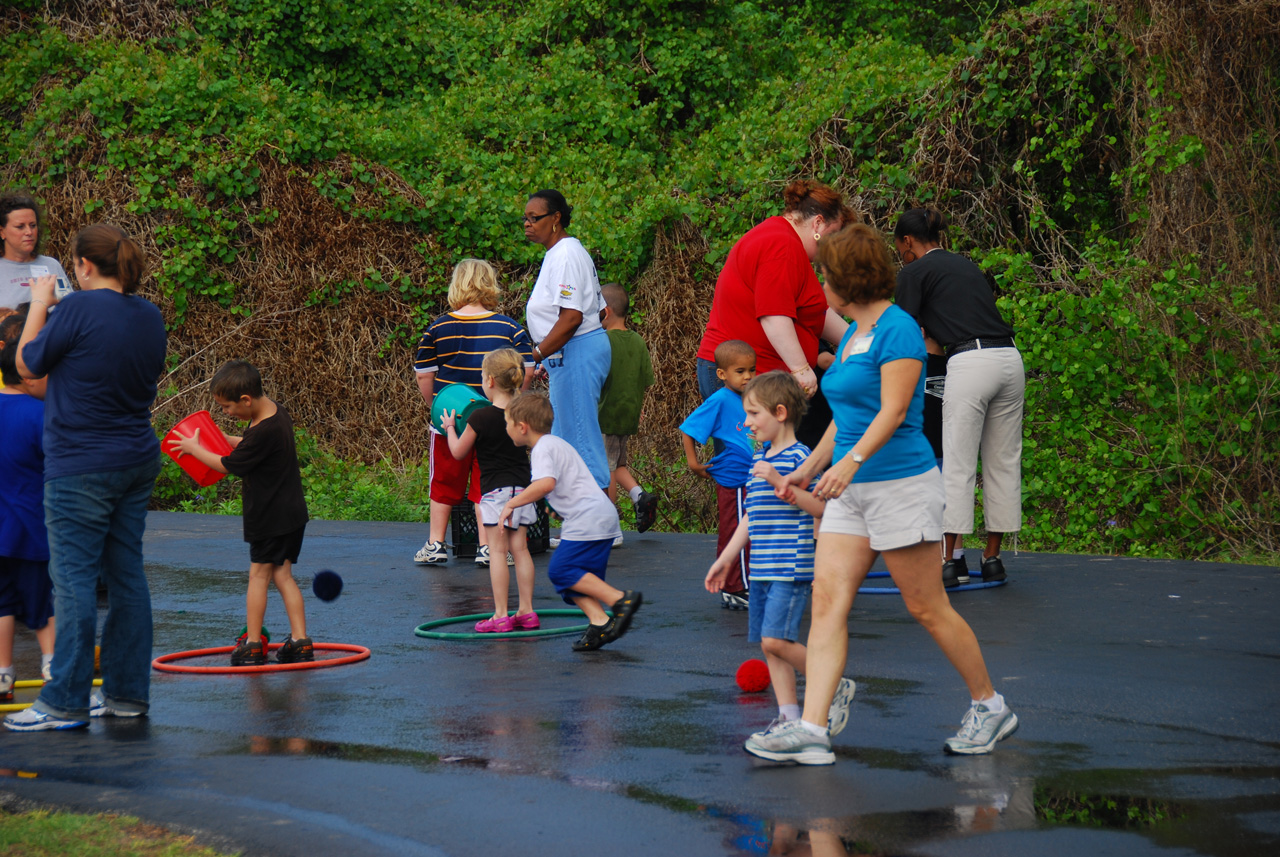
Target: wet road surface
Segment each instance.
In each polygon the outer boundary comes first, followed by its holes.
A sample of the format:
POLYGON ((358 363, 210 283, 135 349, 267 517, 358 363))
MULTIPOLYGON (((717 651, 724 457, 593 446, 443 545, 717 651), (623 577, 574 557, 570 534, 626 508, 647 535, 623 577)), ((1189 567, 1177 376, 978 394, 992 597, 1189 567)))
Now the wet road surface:
MULTIPOLYGON (((993 679, 1023 721, 1020 730, 988 757, 948 758, 941 749, 969 705, 964 686, 896 596, 863 595, 851 614, 850 668, 859 686, 849 727, 835 742, 835 767, 800 768, 763 763, 744 754, 740 742, 777 713, 770 694, 741 694, 732 678, 740 662, 760 652, 746 641, 746 613, 724 611, 700 586, 714 550, 714 536, 629 533, 610 563, 611 582, 644 591, 645 603, 627 637, 598 653, 573 653, 568 636, 518 641, 450 642, 418 638, 413 629, 427 620, 485 611, 488 573, 469 560, 419 567, 410 560, 426 534, 419 524, 311 522, 296 575, 305 581, 309 630, 315 640, 369 646, 371 660, 330 669, 253 676, 153 674, 151 716, 138 722, 108 719, 72 733, 0 734, 0 801, 12 809, 34 804, 135 814, 228 850, 277 855, 484 855, 516 849, 523 855, 927 854, 932 855, 1249 855, 1280 852, 1280 569, 1259 566, 1005 553, 1010 586, 952 595, 981 642, 993 679), (310 576, 327 567, 345 579, 343 596, 328 605, 310 595, 310 576)), ((228 644, 243 624, 247 555, 238 518, 152 513, 145 550, 155 606, 155 654, 228 644)), ((18 677, 33 676, 39 663, 32 636, 19 634, 18 677)), ((276 640, 288 633, 283 608, 273 590, 266 621, 276 640)), ((542 555, 534 606, 564 607, 545 578, 542 555)))

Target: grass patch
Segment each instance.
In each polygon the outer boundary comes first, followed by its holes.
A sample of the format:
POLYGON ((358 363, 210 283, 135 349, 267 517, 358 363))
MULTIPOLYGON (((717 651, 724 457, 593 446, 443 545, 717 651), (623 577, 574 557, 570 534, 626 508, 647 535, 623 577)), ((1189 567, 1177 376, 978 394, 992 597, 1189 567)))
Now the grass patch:
POLYGON ((131 817, 102 814, 91 815, 40 810, 14 814, 0 810, 0 852, 13 857, 62 857, 69 855, 81 857, 225 857, 226 853, 195 845, 192 837, 178 834, 131 817))

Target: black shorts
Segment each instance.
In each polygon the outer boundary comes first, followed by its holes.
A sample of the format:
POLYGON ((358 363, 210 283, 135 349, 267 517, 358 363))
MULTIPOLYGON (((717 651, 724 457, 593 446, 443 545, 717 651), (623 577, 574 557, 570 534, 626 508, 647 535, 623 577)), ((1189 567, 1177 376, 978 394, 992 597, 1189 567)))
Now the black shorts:
POLYGON ((282 565, 285 561, 296 563, 299 557, 305 529, 305 525, 292 532, 278 536, 269 537, 261 540, 250 542, 250 559, 252 563, 269 563, 275 565, 282 565))

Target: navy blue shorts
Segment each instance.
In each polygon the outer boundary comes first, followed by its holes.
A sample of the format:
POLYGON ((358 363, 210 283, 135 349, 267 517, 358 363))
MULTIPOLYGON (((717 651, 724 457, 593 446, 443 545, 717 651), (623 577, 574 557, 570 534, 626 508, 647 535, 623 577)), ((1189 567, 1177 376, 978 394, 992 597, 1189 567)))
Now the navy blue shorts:
POLYGON ((275 565, 283 565, 286 560, 291 563, 297 563, 303 541, 305 525, 290 533, 261 540, 250 543, 250 559, 252 563, 267 563, 275 565))
POLYGON ((48 562, 0 557, 0 617, 13 616, 22 621, 31 630, 42 630, 54 614, 53 586, 48 571, 48 562))
POLYGON ((556 590, 567 604, 573 604, 573 588, 584 575, 591 573, 604 580, 613 540, 612 538, 593 541, 580 541, 562 540, 552 556, 548 569, 548 575, 556 590))

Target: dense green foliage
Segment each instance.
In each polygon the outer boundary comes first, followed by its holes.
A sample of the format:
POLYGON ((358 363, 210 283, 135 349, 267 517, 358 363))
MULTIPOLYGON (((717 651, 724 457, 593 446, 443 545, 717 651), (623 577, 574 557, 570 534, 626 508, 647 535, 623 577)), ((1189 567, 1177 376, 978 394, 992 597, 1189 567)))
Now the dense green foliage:
MULTIPOLYGON (((419 252, 494 258, 516 274, 530 270, 540 253, 523 239, 517 216, 529 191, 560 186, 575 205, 574 229, 592 249, 603 277, 633 283, 649 264, 654 232, 686 219, 707 237, 706 271, 713 271, 737 236, 777 209, 780 185, 800 174, 837 184, 879 224, 905 203, 937 204, 953 218, 952 242, 995 273, 1029 368, 1024 545, 1041 548, 1244 555, 1276 549, 1279 416, 1274 411, 1276 308, 1256 297, 1251 273, 1188 258, 1139 260, 1150 191, 1203 159, 1205 141, 1174 129, 1159 58, 1136 81, 1134 51, 1109 12, 1086 0, 918 4, 881 0, 857 3, 556 0, 531 5, 485 0, 425 4, 408 0, 187 0, 175 4, 189 22, 143 42, 112 32, 81 40, 33 9, 0 44, 0 96, 7 127, 0 140, 8 182, 49 189, 80 167, 124 182, 130 211, 158 220, 159 286, 178 311, 209 299, 238 314, 247 301, 227 271, 241 253, 254 252, 245 232, 274 216, 259 201, 264 162, 314 167, 316 189, 356 217, 408 223, 435 241, 419 252), (330 161, 350 157, 353 180, 377 189, 378 206, 356 206, 349 181, 330 161), (370 165, 390 168, 412 191, 405 193, 381 183, 370 165)), ((420 516, 411 499, 415 475, 331 462, 311 449, 309 484, 317 498, 338 483, 359 488, 356 517, 420 516)), ((340 301, 345 288, 395 289, 430 316, 446 283, 415 280, 391 268, 370 270, 363 283, 315 284, 315 297, 340 301)), ((184 501, 193 509, 227 501, 212 495, 184 501)))

